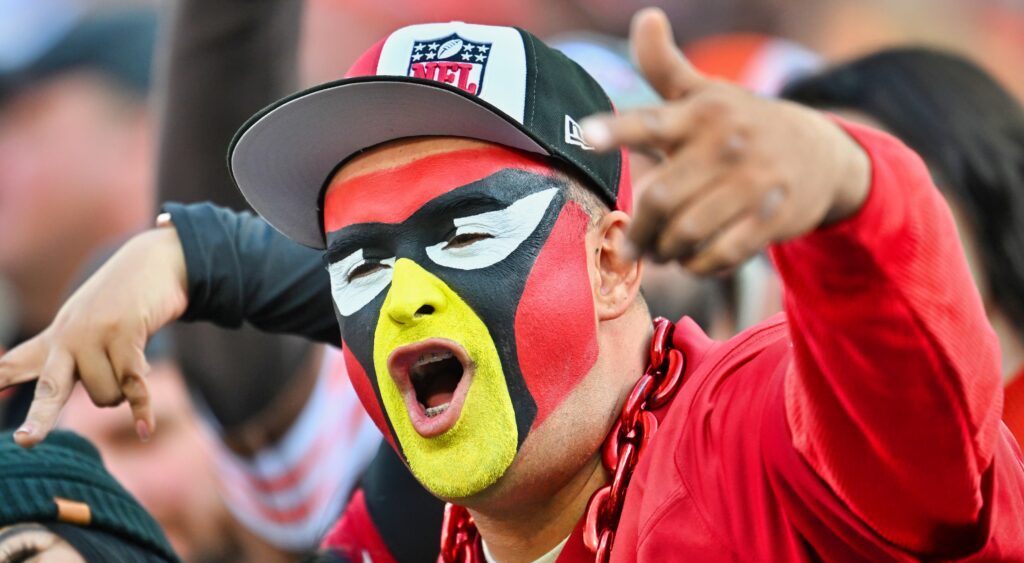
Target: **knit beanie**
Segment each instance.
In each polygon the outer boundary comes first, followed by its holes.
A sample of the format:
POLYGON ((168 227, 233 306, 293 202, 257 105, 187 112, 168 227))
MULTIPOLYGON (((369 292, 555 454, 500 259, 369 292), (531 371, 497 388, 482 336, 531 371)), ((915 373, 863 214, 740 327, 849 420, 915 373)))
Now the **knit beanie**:
POLYGON ((56 429, 40 444, 31 449, 24 449, 15 444, 11 435, 0 436, 0 527, 21 523, 35 522, 43 525, 67 541, 89 561, 113 561, 166 563, 179 561, 158 524, 134 498, 107 472, 96 448, 85 439, 71 432, 56 429))

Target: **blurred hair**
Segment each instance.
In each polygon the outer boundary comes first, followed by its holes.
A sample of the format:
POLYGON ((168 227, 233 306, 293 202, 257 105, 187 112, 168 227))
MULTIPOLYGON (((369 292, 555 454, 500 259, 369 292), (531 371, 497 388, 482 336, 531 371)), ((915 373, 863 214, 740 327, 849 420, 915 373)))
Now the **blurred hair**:
POLYGON ((937 184, 963 210, 976 237, 989 290, 997 305, 1011 318, 1019 334, 1024 335, 1024 108, 1001 85, 975 64, 959 56, 926 48, 896 48, 881 51, 787 85, 781 96, 815 108, 855 110, 873 117, 921 155, 935 176, 937 184))

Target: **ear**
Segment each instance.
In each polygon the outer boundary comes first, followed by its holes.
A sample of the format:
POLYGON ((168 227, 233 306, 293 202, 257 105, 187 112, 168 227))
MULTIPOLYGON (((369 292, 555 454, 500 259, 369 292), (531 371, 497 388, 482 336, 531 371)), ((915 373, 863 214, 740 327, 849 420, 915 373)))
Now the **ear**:
POLYGON ((606 214, 591 232, 594 242, 594 268, 596 273, 594 290, 595 310, 599 320, 611 320, 619 317, 629 310, 639 294, 642 268, 641 262, 635 259, 627 249, 627 240, 626 236, 631 220, 630 216, 621 211, 613 211, 606 214))

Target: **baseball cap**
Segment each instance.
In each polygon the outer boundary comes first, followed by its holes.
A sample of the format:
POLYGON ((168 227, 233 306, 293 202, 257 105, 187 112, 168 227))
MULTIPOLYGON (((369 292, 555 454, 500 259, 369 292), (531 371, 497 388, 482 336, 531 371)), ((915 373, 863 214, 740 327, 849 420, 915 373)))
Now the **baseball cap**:
POLYGON ((60 26, 53 24, 46 34, 40 33, 31 36, 48 36, 47 42, 35 41, 30 45, 24 38, 7 34, 12 47, 21 46, 19 57, 11 57, 0 65, 0 99, 28 86, 63 72, 81 69, 96 71, 129 91, 144 95, 150 87, 150 71, 157 29, 157 15, 154 10, 145 8, 107 9, 73 18, 73 22, 60 20, 60 26))
POLYGON ((452 22, 406 26, 384 38, 360 57, 342 79, 310 88, 281 100, 260 111, 242 126, 229 146, 228 163, 233 178, 250 205, 274 227, 293 240, 312 248, 325 248, 321 217, 321 199, 326 182, 339 165, 363 150, 389 141, 416 136, 450 136, 477 139, 555 158, 589 179, 589 184, 610 206, 629 212, 631 199, 628 171, 622 151, 599 153, 584 140, 578 121, 593 113, 614 111, 608 97, 595 80, 575 62, 520 28, 452 22))

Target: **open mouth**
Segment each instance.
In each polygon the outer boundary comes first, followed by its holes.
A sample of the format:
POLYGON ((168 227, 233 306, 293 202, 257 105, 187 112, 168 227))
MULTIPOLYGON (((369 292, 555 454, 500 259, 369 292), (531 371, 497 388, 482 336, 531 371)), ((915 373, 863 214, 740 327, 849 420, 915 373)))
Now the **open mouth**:
POLYGON ((464 349, 455 342, 442 339, 431 339, 395 349, 389 356, 388 369, 402 395, 414 427, 423 437, 432 437, 447 431, 458 420, 463 402, 472 376, 472 363, 464 349))

